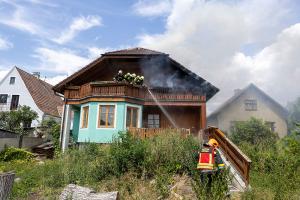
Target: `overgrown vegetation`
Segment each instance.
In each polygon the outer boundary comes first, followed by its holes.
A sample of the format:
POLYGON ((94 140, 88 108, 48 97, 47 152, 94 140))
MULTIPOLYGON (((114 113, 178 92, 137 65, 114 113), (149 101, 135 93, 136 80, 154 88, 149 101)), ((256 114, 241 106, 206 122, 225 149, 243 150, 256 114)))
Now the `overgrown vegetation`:
POLYGON ((42 135, 49 138, 53 143, 54 148, 57 153, 59 152, 60 148, 59 142, 60 132, 60 123, 59 123, 52 118, 48 119, 41 122, 41 126, 40 124, 42 130, 37 132, 42 136, 42 135))
POLYGON ((251 158, 252 162, 250 178, 250 182, 252 187, 252 190, 245 193, 243 198, 248 199, 298 199, 300 195, 300 191, 299 187, 300 181, 300 127, 299 123, 292 132, 293 133, 279 140, 273 135, 277 134, 267 130, 269 128, 260 120, 256 119, 252 119, 246 122, 238 123, 234 128, 234 134, 232 134, 232 140, 236 142, 245 154, 251 158))
MULTIPOLYGON (((219 199, 223 198, 227 191, 227 183, 222 187, 212 187, 209 193, 199 181, 199 173, 196 169, 197 159, 197 153, 199 149, 199 144, 192 137, 184 138, 176 133, 166 132, 165 134, 145 140, 134 138, 129 133, 120 133, 120 138, 115 138, 111 145, 86 144, 82 149, 71 149, 66 153, 62 155, 58 155, 55 159, 46 161, 42 164, 35 162, 22 162, 18 161, 10 162, 2 162, 5 171, 14 170, 16 171, 21 180, 14 185, 12 199, 32 198, 31 195, 36 195, 41 199, 57 197, 63 188, 69 183, 73 183, 93 188, 97 191, 119 191, 122 199, 148 199, 167 198, 170 194, 170 188, 174 183, 174 176, 188 176, 193 183, 195 189, 199 199, 213 195, 219 199)), ((212 185, 217 185, 222 179, 224 184, 228 182, 228 175, 225 173, 213 178, 212 185)))
POLYGON ((0 112, 0 128, 6 130, 7 130, 21 134, 26 134, 26 128, 30 127, 32 121, 37 119, 38 115, 35 111, 34 111, 28 106, 21 106, 16 110, 15 110, 4 112, 0 112))
POLYGON ((27 129, 32 127, 31 126, 32 121, 37 119, 38 118, 38 114, 29 107, 24 105, 25 106, 21 106, 16 110, 9 111, 5 112, 0 112, 0 129, 2 129, 14 132, 19 134, 20 135, 19 144, 19 149, 20 147, 21 149, 22 145, 23 136, 31 132, 33 130, 27 129))
POLYGON ((27 161, 31 161, 34 157, 34 155, 32 153, 22 149, 11 147, 5 149, 1 152, 0 153, 0 163, 1 161, 5 162, 17 160, 27 161))

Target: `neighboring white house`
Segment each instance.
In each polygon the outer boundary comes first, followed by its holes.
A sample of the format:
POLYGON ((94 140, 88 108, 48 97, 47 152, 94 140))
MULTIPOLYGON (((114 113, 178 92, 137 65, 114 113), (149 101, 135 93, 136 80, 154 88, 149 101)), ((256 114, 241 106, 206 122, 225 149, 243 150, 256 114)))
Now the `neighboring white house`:
POLYGON ((31 107, 31 109, 37 112, 39 117, 36 121, 32 122, 32 126, 35 126, 43 119, 51 117, 55 119, 60 119, 60 110, 62 110, 63 101, 59 96, 55 95, 51 85, 40 79, 38 75, 33 75, 24 71, 17 67, 13 67, 8 73, 0 82, 0 111, 8 111, 17 109, 20 106, 26 105, 31 107))
POLYGON ((207 122, 209 126, 215 126, 226 132, 230 134, 231 129, 235 124, 237 122, 242 121, 246 121, 253 117, 261 119, 269 126, 271 130, 277 132, 281 138, 287 135, 287 118, 288 112, 285 108, 256 86, 254 84, 250 84, 245 88, 241 90, 235 90, 234 96, 227 100, 223 105, 208 116, 207 122))

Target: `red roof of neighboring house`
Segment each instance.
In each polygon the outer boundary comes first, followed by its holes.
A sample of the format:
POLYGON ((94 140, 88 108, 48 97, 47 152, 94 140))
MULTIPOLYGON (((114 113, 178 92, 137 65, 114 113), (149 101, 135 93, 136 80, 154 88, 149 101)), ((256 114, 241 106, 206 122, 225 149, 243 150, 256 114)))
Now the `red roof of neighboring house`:
POLYGON ((55 95, 54 91, 52 89, 52 85, 51 85, 44 81, 27 72, 26 72, 21 69, 17 67, 16 68, 25 84, 34 101, 40 110, 46 114, 57 117, 60 117, 58 110, 63 104, 62 100, 59 96, 55 95))

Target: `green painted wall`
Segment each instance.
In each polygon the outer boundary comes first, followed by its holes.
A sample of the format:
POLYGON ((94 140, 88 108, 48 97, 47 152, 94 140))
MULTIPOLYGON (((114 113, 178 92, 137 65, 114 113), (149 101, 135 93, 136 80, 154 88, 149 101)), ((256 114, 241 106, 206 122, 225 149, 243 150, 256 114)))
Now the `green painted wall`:
POLYGON ((134 106, 139 107, 139 127, 141 127, 142 119, 142 106, 130 104, 125 102, 89 102, 91 103, 84 104, 80 106, 80 112, 74 113, 73 128, 78 127, 78 137, 74 137, 75 141, 80 142, 87 142, 106 143, 110 143, 113 138, 117 136, 119 131, 123 131, 126 130, 126 125, 125 123, 127 106, 134 106), (115 128, 97 128, 98 108, 100 104, 105 105, 115 105, 116 112, 115 113, 115 128), (89 111, 88 128, 79 128, 82 107, 88 105, 89 105, 89 111))
POLYGON ((76 142, 78 140, 79 128, 80 112, 79 108, 78 110, 74 110, 73 122, 73 126, 72 131, 73 138, 76 142))

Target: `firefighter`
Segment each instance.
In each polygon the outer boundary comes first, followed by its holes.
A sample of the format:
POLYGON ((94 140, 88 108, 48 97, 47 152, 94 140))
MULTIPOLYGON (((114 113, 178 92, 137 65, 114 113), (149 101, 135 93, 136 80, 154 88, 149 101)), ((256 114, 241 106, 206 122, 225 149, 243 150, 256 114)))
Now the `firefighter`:
POLYGON ((215 167, 219 170, 225 169, 224 168, 225 166, 223 161, 218 150, 219 148, 219 144, 216 140, 212 138, 213 139, 210 139, 208 143, 209 145, 214 147, 214 151, 215 163, 215 167))
POLYGON ((120 82, 124 80, 124 78, 123 71, 121 70, 119 70, 117 75, 114 77, 114 81, 120 82))
POLYGON ((214 139, 210 139, 208 143, 204 143, 201 151, 199 155, 199 159, 197 167, 198 170, 200 170, 200 178, 202 183, 206 183, 209 188, 211 185, 212 179, 212 175, 219 172, 223 169, 224 169, 224 164, 217 149, 218 149, 219 145, 217 141, 214 139))

